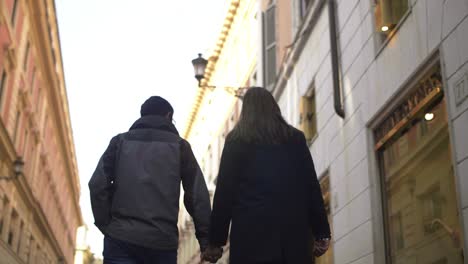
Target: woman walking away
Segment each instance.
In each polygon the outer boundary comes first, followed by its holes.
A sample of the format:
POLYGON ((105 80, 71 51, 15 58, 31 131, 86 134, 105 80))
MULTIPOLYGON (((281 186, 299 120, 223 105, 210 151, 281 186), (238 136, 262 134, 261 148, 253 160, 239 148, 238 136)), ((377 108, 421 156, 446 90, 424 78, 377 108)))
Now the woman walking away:
POLYGON ((248 90, 244 98, 240 119, 235 127, 227 137, 222 156, 214 200, 210 231, 210 247, 205 253, 205 260, 214 261, 220 247, 226 245, 230 225, 232 221, 230 239, 230 264, 265 264, 270 263, 307 264, 312 263, 313 255, 320 256, 329 248, 330 230, 319 183, 318 182, 312 158, 303 133, 289 125, 283 118, 279 107, 270 93, 262 88, 256 87, 248 90))

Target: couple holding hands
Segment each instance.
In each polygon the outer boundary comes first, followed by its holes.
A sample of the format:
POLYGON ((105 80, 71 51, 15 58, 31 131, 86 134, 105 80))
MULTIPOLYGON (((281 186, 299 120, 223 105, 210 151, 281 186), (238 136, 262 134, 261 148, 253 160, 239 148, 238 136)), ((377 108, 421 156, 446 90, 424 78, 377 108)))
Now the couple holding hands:
POLYGON ((239 121, 226 138, 221 160, 212 209, 208 192, 203 175, 188 142, 181 138, 172 122, 173 108, 164 98, 151 96, 141 107, 141 118, 134 123, 129 131, 115 136, 102 156, 89 183, 92 207, 96 225, 104 235, 104 264, 177 264, 179 199, 181 183, 184 190, 184 205, 193 219, 201 252, 201 260, 215 263, 223 254, 223 247, 230 238, 229 260, 231 264, 310 264, 314 257, 323 255, 329 247, 330 231, 321 191, 310 152, 303 133, 289 125, 283 118, 279 107, 273 97, 265 88, 253 87, 246 92, 239 121))

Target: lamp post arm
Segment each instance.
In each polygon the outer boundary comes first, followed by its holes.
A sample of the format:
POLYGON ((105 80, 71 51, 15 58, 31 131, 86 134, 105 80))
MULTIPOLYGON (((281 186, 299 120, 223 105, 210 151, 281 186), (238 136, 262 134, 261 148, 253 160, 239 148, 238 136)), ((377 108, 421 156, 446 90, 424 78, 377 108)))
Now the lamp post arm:
POLYGON ((248 88, 249 87, 225 87, 225 90, 231 94, 237 97, 242 99, 245 92, 248 88))
MULTIPOLYGON (((228 93, 234 96, 242 99, 245 92, 249 87, 223 87, 228 93)), ((199 88, 206 89, 213 91, 217 88, 217 86, 211 85, 203 85, 199 84, 199 88)))

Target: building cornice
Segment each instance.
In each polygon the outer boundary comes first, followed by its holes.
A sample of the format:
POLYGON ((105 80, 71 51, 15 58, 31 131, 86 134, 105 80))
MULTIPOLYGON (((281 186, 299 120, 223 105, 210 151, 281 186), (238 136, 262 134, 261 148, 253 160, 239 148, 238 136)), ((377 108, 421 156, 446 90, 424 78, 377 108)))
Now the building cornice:
MULTIPOLYGON (((211 78, 225 43, 228 35, 230 31, 239 6, 240 4, 240 0, 231 0, 227 14, 225 17, 223 25, 217 41, 210 57, 209 57, 207 66, 205 72, 204 79, 201 80, 200 86, 203 87, 209 85, 211 82, 211 78)), ((201 105, 207 91, 207 89, 199 88, 195 97, 195 100, 191 109, 187 123, 184 130, 182 134, 184 138, 188 138, 191 132, 194 123, 198 114, 201 105)))

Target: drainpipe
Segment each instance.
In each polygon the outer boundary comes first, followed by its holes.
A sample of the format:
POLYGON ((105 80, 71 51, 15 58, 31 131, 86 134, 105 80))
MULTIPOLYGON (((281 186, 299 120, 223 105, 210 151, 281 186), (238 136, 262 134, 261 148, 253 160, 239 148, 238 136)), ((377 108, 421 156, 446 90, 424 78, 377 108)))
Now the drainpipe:
POLYGON ((340 71, 338 55, 337 31, 336 24, 336 13, 335 0, 328 0, 329 22, 330 41, 332 73, 333 83, 334 107, 336 114, 343 118, 345 117, 343 98, 343 94, 340 77, 340 71))

